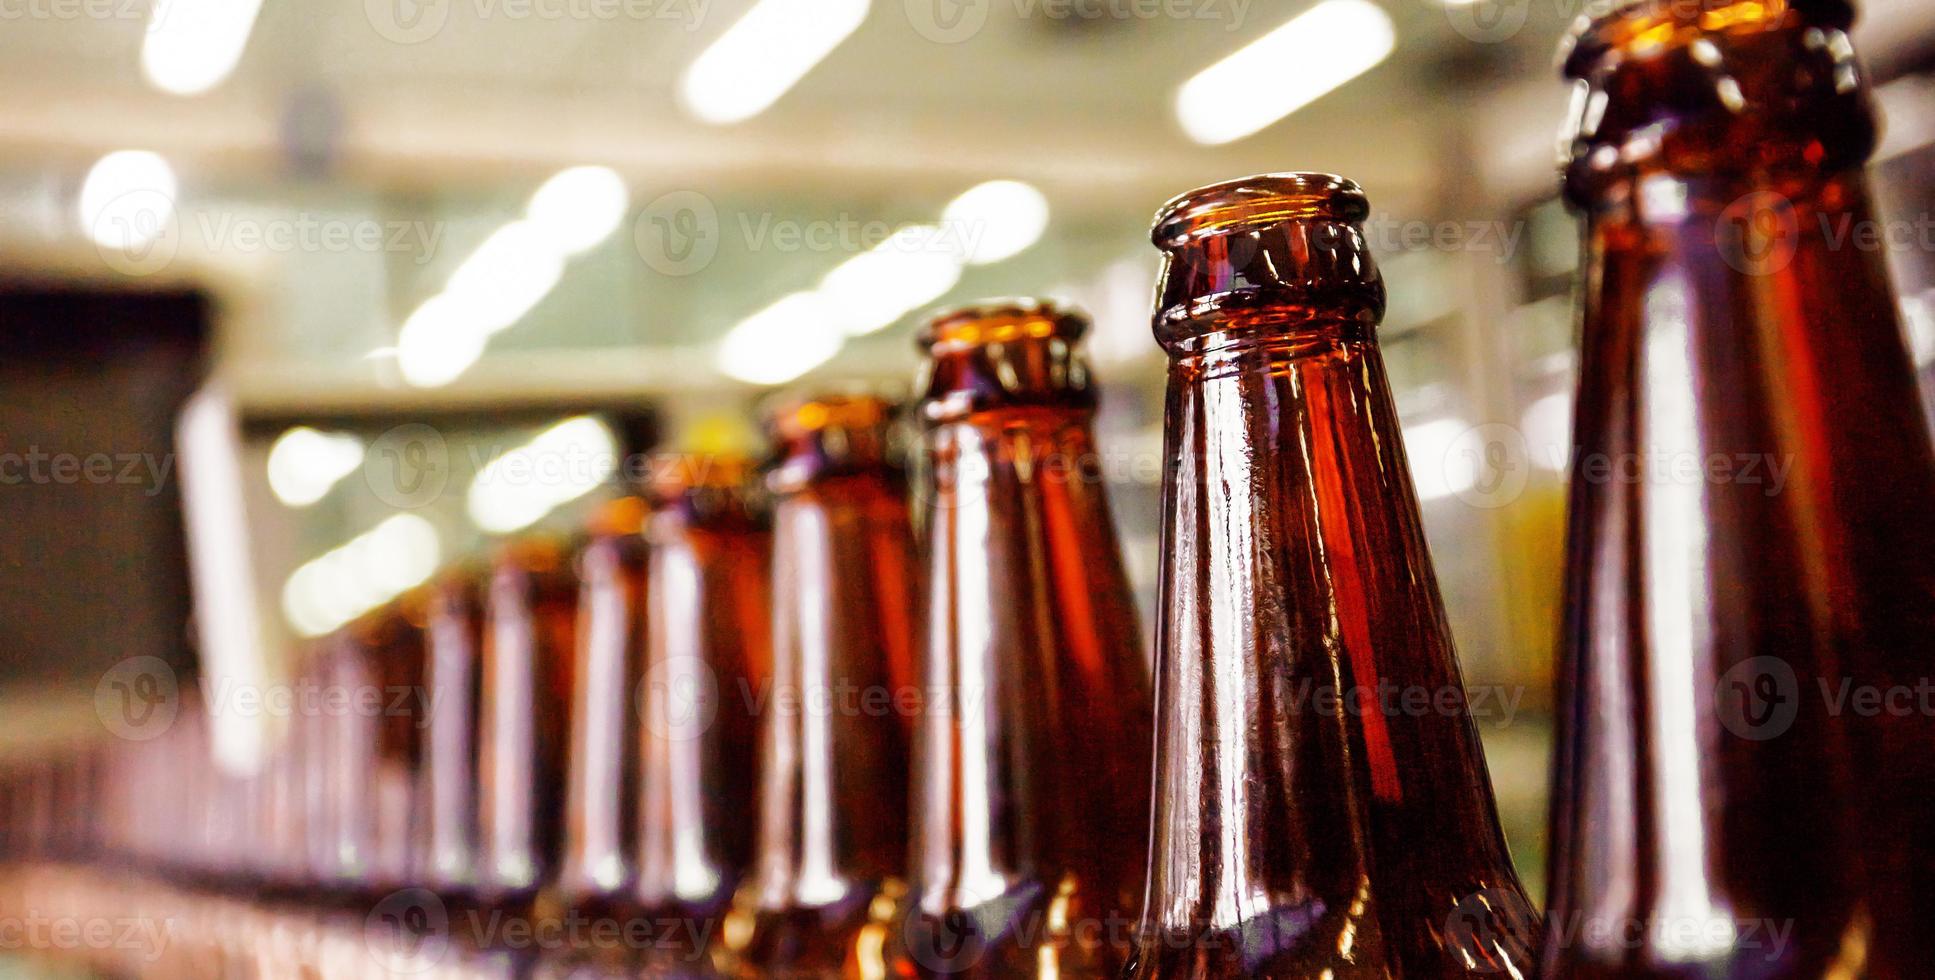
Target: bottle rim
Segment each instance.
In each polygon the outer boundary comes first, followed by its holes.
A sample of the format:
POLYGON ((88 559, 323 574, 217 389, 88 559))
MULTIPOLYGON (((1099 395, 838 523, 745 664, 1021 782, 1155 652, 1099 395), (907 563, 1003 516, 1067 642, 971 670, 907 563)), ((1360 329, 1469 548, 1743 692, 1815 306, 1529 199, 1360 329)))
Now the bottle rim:
POLYGON ((1593 66, 1617 48, 1623 57, 1647 58, 1685 47, 1695 41, 1720 35, 1757 33, 1775 28, 1797 13, 1811 26, 1849 28, 1854 20, 1854 10, 1846 0, 1612 0, 1601 9, 1577 17, 1560 43, 1557 59, 1563 76, 1575 79, 1587 78, 1593 66))
POLYGON ((765 428, 775 443, 781 444, 829 430, 860 430, 877 428, 890 424, 900 410, 900 400, 880 392, 853 389, 788 392, 770 401, 763 412, 765 428))
POLYGON ((1171 199, 1159 209, 1152 223, 1151 238, 1157 246, 1167 251, 1204 238, 1303 220, 1359 222, 1370 216, 1368 198, 1356 182, 1335 174, 1319 172, 1280 172, 1253 175, 1202 186, 1171 199))
POLYGON ((1082 337, 1090 327, 1091 321, 1087 314, 1072 306, 1050 299, 1018 297, 986 300, 941 311, 928 317, 916 338, 917 348, 931 356, 1001 343, 1056 337, 1072 342, 1082 337))

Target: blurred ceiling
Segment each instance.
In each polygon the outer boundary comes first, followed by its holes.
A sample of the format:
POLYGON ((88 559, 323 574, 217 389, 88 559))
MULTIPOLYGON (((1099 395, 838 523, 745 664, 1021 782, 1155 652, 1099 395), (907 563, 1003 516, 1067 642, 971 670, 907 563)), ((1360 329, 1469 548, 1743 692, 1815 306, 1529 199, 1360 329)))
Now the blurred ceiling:
POLYGON ((1407 0, 1387 6, 1398 24, 1399 52, 1381 67, 1257 137, 1213 150, 1194 147, 1171 119, 1170 99, 1189 76, 1309 6, 1268 0, 1182 0, 1174 17, 1145 0, 878 0, 863 27, 768 112, 739 126, 715 127, 686 118, 673 97, 679 72, 751 6, 749 0, 390 0, 267 3, 234 78, 204 96, 180 99, 145 86, 137 64, 147 16, 146 0, 31 0, 89 6, 114 16, 20 18, 0 32, 0 74, 12 94, 0 112, 0 152, 27 162, 66 157, 80 164, 111 149, 137 144, 234 181, 282 179, 292 167, 292 130, 328 146, 333 178, 389 187, 443 187, 448 180, 485 184, 595 159, 644 182, 665 186, 847 189, 856 176, 952 191, 962 182, 1002 173, 1038 182, 1055 193, 1138 210, 1204 175, 1291 168, 1330 168, 1397 189, 1428 184, 1434 157, 1427 130, 1444 106, 1446 72, 1478 78, 1528 67, 1551 86, 1550 53, 1563 21, 1556 0, 1523 3, 1529 22, 1497 43, 1474 43, 1476 11, 1407 0), (951 31, 936 25, 945 16, 961 19, 951 31))
MULTIPOLYGON (((0 36, 0 204, 18 218, 0 230, 0 249, 14 266, 91 260, 69 217, 84 173, 105 152, 134 147, 162 153, 181 176, 181 211, 196 218, 169 276, 212 282, 225 300, 225 361, 247 400, 280 406, 517 391, 714 389, 721 384, 710 346, 736 323, 792 291, 805 289, 864 246, 785 244, 772 228, 931 222, 953 196, 991 177, 1027 180, 1046 194, 1054 218, 1040 244, 1003 263, 969 268, 943 301, 1055 290, 1115 312, 1102 329, 1140 337, 1153 254, 1143 237, 1148 214, 1174 192, 1246 172, 1328 169, 1358 178, 1382 212, 1425 218, 1526 201, 1547 192, 1566 94, 1552 55, 1577 0, 1381 0, 1396 27, 1396 51, 1381 64, 1253 136, 1216 147, 1192 143, 1171 108, 1184 80, 1311 7, 1268 0, 873 0, 864 24, 766 112, 736 125, 706 125, 679 107, 680 73, 753 5, 745 0, 267 0, 234 75, 205 95, 180 98, 151 88, 139 68, 149 0, 18 0, 0 36), (567 266, 560 282, 447 391, 412 392, 386 358, 404 321, 552 172, 583 163, 613 167, 629 184, 634 220, 567 266), (291 217, 426 224, 432 236, 413 248, 276 253, 207 242, 234 221, 291 221, 291 217), (658 201, 699 199, 710 212, 719 247, 704 263, 667 272, 638 243, 658 201)), ((906 323, 852 340, 824 371, 903 376, 911 361, 906 323)), ((1935 2, 1884 3, 1859 39, 1888 58, 1925 32, 1935 2)))

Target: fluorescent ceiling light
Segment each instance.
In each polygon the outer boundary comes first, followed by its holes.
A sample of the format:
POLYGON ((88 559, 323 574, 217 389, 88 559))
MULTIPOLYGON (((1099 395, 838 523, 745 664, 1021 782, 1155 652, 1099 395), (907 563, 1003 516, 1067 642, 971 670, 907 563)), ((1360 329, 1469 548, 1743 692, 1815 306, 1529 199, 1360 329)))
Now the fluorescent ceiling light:
POLYGON ((1382 62, 1395 47, 1395 31, 1389 16, 1372 0, 1326 0, 1192 77, 1179 88, 1175 104, 1178 121, 1193 141, 1211 145, 1227 143, 1257 132, 1382 62))
POLYGON ((832 358, 844 344, 841 332, 832 319, 827 299, 817 292, 807 291, 792 293, 742 321, 730 331, 720 345, 716 363, 726 375, 754 384, 774 385, 793 380, 832 358))
POLYGON ((400 331, 396 351, 398 368, 406 382, 416 387, 438 387, 454 381, 479 360, 488 338, 488 332, 468 320, 466 307, 448 294, 438 294, 425 302, 407 319, 400 331))
POLYGON ((978 185, 963 193, 946 207, 942 220, 952 234, 960 236, 966 247, 968 263, 978 265, 1001 261, 1023 251, 1039 240, 1049 223, 1050 211, 1046 197, 1031 185, 1016 180, 995 180, 978 185))
POLYGON ((554 288, 562 276, 564 259, 549 236, 531 221, 515 221, 494 231, 450 276, 444 294, 458 302, 487 335, 514 325, 554 288))
POLYGON ((439 537, 433 525, 415 514, 397 514, 339 547, 299 567, 286 582, 282 598, 284 615, 300 636, 324 635, 422 582, 432 576, 440 561, 439 537))
POLYGON ((607 426, 593 416, 578 416, 556 424, 486 465, 473 480, 468 493, 467 510, 474 523, 487 532, 502 534, 517 531, 534 523, 558 507, 599 487, 617 469, 616 440, 607 426))
POLYGON ((824 277, 818 290, 826 308, 842 332, 851 335, 865 334, 887 327, 907 313, 942 296, 960 280, 963 259, 958 241, 948 239, 941 229, 930 225, 904 228, 873 249, 847 260, 824 277))
POLYGON ((285 431, 272 445, 267 462, 267 477, 272 491, 283 503, 293 507, 305 507, 320 501, 335 484, 358 468, 364 459, 364 444, 356 436, 345 433, 327 433, 305 426, 298 426, 285 431))
POLYGON ((418 307, 400 328, 396 349, 399 370, 407 383, 420 387, 436 387, 452 383, 479 360, 491 336, 513 326, 553 291, 563 276, 567 260, 600 244, 616 230, 629 209, 629 196, 621 176, 606 167, 579 166, 554 174, 532 195, 524 218, 499 227, 451 273, 444 290, 418 307))
POLYGON ((680 98, 686 110, 707 123, 726 124, 747 120, 768 108, 866 21, 870 0, 759 0, 750 11, 696 58, 681 77, 680 98))
POLYGON ((629 206, 629 197, 623 178, 610 168, 597 166, 577 166, 560 172, 549 179, 535 192, 526 209, 527 221, 550 240, 554 248, 566 256, 581 254, 600 244, 613 233, 624 219, 629 206))
POLYGON ((1467 422, 1456 418, 1443 418, 1404 428, 1403 439, 1414 483, 1420 500, 1430 501, 1464 492, 1475 485, 1480 475, 1480 462, 1472 453, 1459 451, 1460 440, 1471 427, 1467 422))
POLYGON ((175 173, 164 158, 149 151, 125 150, 107 154, 91 168, 83 183, 78 204, 80 226, 91 240, 104 247, 127 251, 140 249, 160 236, 173 216, 178 187, 175 173))
POLYGON ((177 95, 195 95, 214 89, 234 71, 247 44, 263 0, 155 0, 140 60, 145 78, 157 89, 177 95))

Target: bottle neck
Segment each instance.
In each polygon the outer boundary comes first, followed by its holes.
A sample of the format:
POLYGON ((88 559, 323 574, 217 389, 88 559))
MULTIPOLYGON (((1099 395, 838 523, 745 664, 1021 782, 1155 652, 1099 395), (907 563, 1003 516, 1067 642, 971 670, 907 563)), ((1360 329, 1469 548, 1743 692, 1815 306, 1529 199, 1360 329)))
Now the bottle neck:
POLYGON ((1130 592, 1104 490, 1105 461, 1095 449, 1089 410, 1030 406, 975 413, 935 426, 926 433, 934 495, 924 504, 931 578, 924 669, 928 709, 921 722, 914 800, 919 813, 915 862, 921 909, 934 915, 1007 897, 1046 899, 1069 879, 1084 897, 1084 915, 1126 914, 1137 897, 1146 836, 1149 685, 1130 592))
POLYGON ((1567 136, 1566 196, 1581 207, 1594 208, 1615 200, 1637 180, 1654 173, 1751 181, 1806 181, 1860 166, 1874 149, 1877 128, 1868 88, 1846 32, 1854 17, 1848 0, 1632 0, 1574 30, 1563 68, 1578 86, 1567 136))
POLYGON ((565 842, 558 886, 567 897, 615 893, 623 884, 635 820, 635 778, 639 720, 634 701, 642 675, 643 607, 645 588, 644 543, 636 523, 628 519, 601 524, 580 550, 576 666, 572 706, 565 842))
POLYGON ((1533 918, 1504 850, 1489 783, 1431 568, 1398 423, 1381 360, 1358 319, 1289 321, 1279 316, 1267 340, 1174 355, 1168 390, 1162 593, 1158 601, 1155 826, 1142 958, 1162 976, 1178 957, 1238 964, 1261 954, 1310 969, 1370 964, 1405 975, 1462 975, 1474 962, 1530 968, 1509 930, 1488 930, 1494 946, 1453 948, 1445 917, 1475 895, 1513 911, 1521 924, 1533 918))
POLYGON ((427 813, 419 865, 435 886, 453 888, 470 884, 476 865, 474 818, 476 803, 475 754, 481 630, 481 612, 473 579, 464 578, 438 583, 428 613, 425 633, 428 685, 434 708, 424 735, 427 799, 421 804, 427 813))
POLYGON ((639 704, 641 716, 640 806, 636 896, 650 910, 667 914, 710 914, 722 908, 750 864, 754 826, 746 818, 754 805, 758 697, 768 686, 771 655, 768 595, 770 532, 735 508, 723 510, 731 519, 699 521, 687 510, 666 507, 653 513, 647 528, 649 555, 645 678, 639 704))
MULTIPOLYGON (((1836 711, 1820 692, 1912 686, 1923 661, 1916 638, 1935 625, 1935 523, 1902 502, 1935 494, 1935 464, 1885 267, 1864 177, 1851 168, 1798 189, 1682 181, 1635 188, 1640 207, 1588 215, 1579 396, 1575 419, 1560 722, 1553 823, 1554 923, 1592 930, 1657 915, 1710 925, 1709 936, 1746 921, 1793 921, 1792 973, 1829 973, 1847 934, 1871 914, 1886 922, 1912 903, 1878 896, 1861 911, 1859 813, 1844 805, 1855 779, 1883 794, 1920 781, 1903 771, 1849 770, 1849 740, 1889 726, 1836 711), (1798 834, 1814 842, 1799 861, 1766 863, 1756 856, 1798 834), (1757 216, 1730 203, 1760 193, 1767 209, 1757 216)), ((1558 964, 1587 966, 1656 955, 1580 942, 1551 952, 1558 964)), ((1679 952, 1707 962, 1763 955, 1722 947, 1679 952)), ((1926 756, 1920 736, 1890 743, 1892 760, 1926 756)), ((1900 810, 1872 799, 1879 820, 1899 819, 1900 810)))
POLYGON ((488 587, 479 681, 478 800, 481 887, 488 893, 522 893, 545 883, 553 872, 562 832, 563 808, 555 789, 564 779, 576 615, 575 590, 561 566, 531 567, 514 559, 499 562, 488 587))
POLYGON ((763 911, 821 907, 869 898, 882 881, 901 873, 906 861, 906 808, 912 699, 917 693, 913 648, 914 556, 906 493, 898 473, 878 468, 814 479, 778 497, 774 515, 773 572, 773 679, 762 721, 764 728, 760 799, 760 905, 763 911))

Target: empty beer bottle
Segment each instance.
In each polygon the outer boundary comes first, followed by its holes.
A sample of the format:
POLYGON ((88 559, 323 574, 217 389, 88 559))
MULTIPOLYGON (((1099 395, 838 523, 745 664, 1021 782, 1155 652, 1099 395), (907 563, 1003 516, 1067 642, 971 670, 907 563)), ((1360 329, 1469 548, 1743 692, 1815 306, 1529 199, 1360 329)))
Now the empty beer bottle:
POLYGON ((506 542, 496 555, 485 599, 479 682, 479 715, 477 777, 479 846, 475 890, 478 900, 512 916, 532 916, 536 897, 558 869, 563 820, 564 753, 568 744, 577 590, 564 543, 542 534, 506 542))
POLYGON ((1554 977, 1898 977, 1927 975, 1935 831, 1927 789, 1935 775, 1928 708, 1909 697, 1906 712, 1864 709, 1925 686, 1928 660, 1920 645, 1935 625, 1935 471, 1862 170, 1877 137, 1868 91, 1846 35, 1853 13, 1843 0, 1622 4, 1576 30, 1564 67, 1579 89, 1564 194, 1585 219, 1584 311, 1569 524, 1546 975, 1554 977))
POLYGON ((328 837, 322 864, 324 883, 342 900, 356 906, 376 900, 410 881, 420 749, 420 692, 424 666, 421 630, 421 595, 413 592, 376 609, 344 627, 325 645, 315 709, 320 716, 316 730, 322 739, 317 758, 325 773, 324 804, 329 814, 315 828, 328 837))
POLYGON ((1157 216, 1152 237, 1165 256, 1153 327, 1169 356, 1157 680, 1155 840, 1136 959, 1127 975, 1137 977, 1442 977, 1530 974, 1533 915, 1510 863, 1432 570, 1375 329, 1384 309, 1384 286, 1361 232, 1369 204, 1355 183, 1324 174, 1274 174, 1204 187, 1171 201, 1157 216))
POLYGON ((425 683, 434 710, 425 727, 420 789, 416 882, 460 908, 470 905, 478 883, 477 750, 484 589, 489 570, 464 564, 443 571, 428 585, 424 627, 425 683))
POLYGON ((638 693, 641 728, 638 842, 632 900, 653 929, 646 955, 653 972, 704 973, 706 948, 717 941, 733 894, 750 866, 757 823, 754 771, 758 737, 755 707, 771 670, 769 582, 770 530, 750 459, 735 455, 690 453, 670 460, 652 475, 652 512, 646 523, 648 592, 646 613, 645 676, 638 693))
POLYGON ((648 506, 641 496, 629 495, 607 501, 593 515, 578 554, 579 588, 575 685, 566 787, 566 821, 563 860, 555 887, 562 904, 594 919, 607 920, 619 914, 636 843, 639 716, 635 702, 643 672, 645 549, 642 530, 648 506))
POLYGON ((920 336, 927 359, 921 410, 933 483, 924 505, 929 567, 923 678, 926 707, 917 735, 913 803, 916 812, 908 913, 901 934, 906 964, 923 976, 1111 976, 1125 958, 1146 855, 1151 710, 1149 677, 1091 428, 1096 398, 1078 342, 1089 324, 1082 314, 1046 302, 1018 301, 964 308, 935 318, 920 336))
POLYGON ((773 679, 762 715, 758 848, 753 879, 738 902, 748 928, 729 930, 728 947, 744 977, 883 977, 885 952, 906 862, 909 752, 916 695, 913 543, 905 476, 893 455, 894 403, 871 395, 834 394, 783 401, 771 414, 768 425, 780 455, 767 483, 774 495, 773 592, 773 679))

